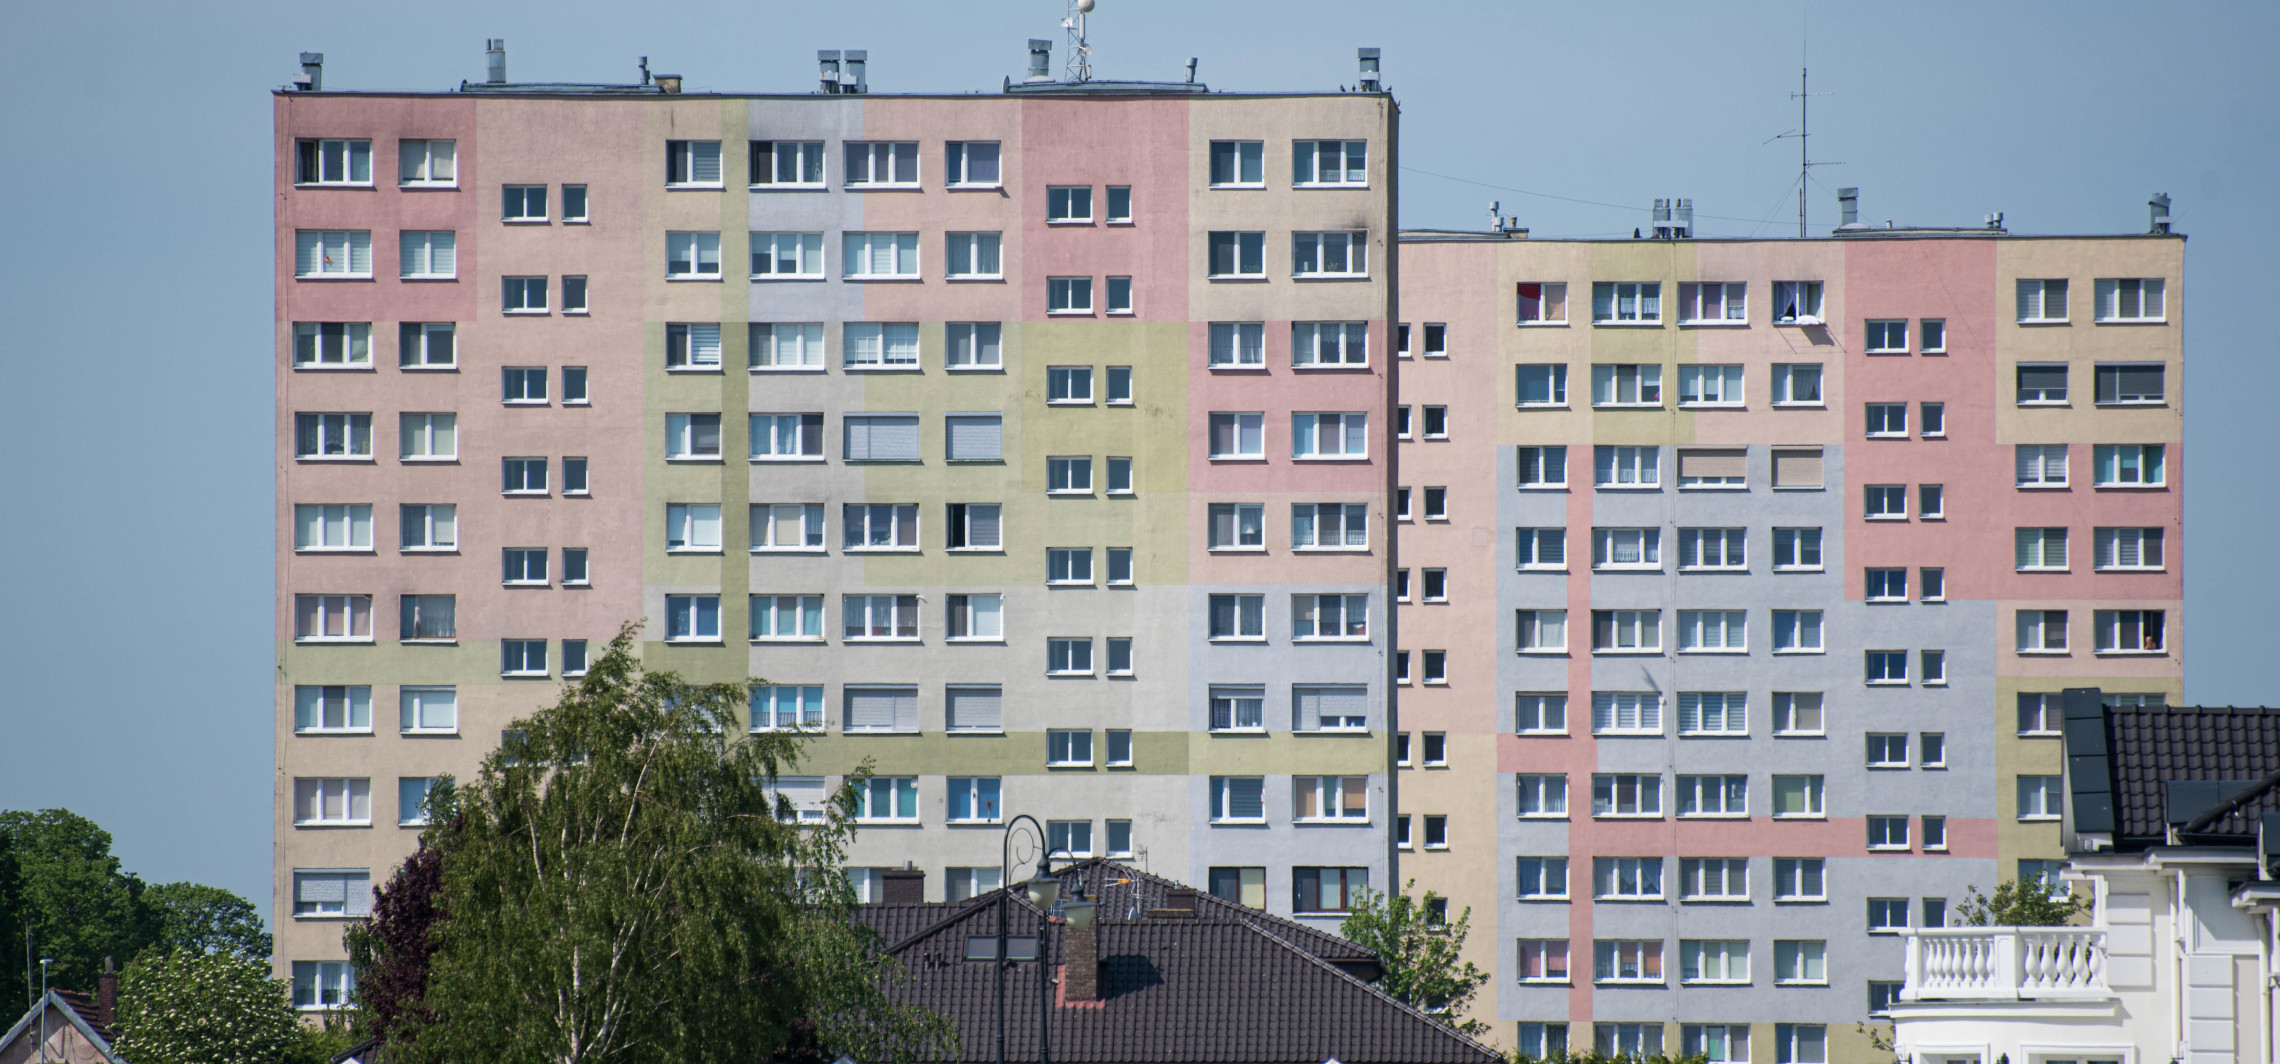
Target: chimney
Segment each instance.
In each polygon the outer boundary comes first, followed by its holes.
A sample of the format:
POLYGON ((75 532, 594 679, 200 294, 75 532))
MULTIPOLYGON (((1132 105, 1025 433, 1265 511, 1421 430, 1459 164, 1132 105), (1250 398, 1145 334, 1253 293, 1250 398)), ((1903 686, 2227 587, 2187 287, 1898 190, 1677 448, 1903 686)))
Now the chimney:
POLYGON ((1028 39, 1029 65, 1028 73, 1025 79, 1025 84, 1045 83, 1055 80, 1050 72, 1051 41, 1046 39, 1028 39))
POLYGON ((507 83, 506 70, 505 39, 486 39, 487 83, 495 85, 502 85, 507 83))
POLYGON ((1685 239, 1691 236, 1692 207, 1690 198, 1665 199, 1659 198, 1654 201, 1652 214, 1654 239, 1685 239))
POLYGON ((1101 1001, 1100 954, 1099 941, 1100 929, 1098 921, 1093 919, 1080 930, 1072 925, 1064 928, 1065 943, 1063 1001, 1068 1003, 1101 1001))
POLYGON ((313 52, 301 52, 300 59, 302 74, 293 81, 297 91, 317 92, 322 91, 323 53, 313 52))
POLYGON ((847 84, 845 91, 855 94, 867 94, 867 50, 847 50, 843 53, 846 62, 847 84))
POLYGON ((882 871, 882 902, 889 904, 921 904, 924 900, 924 870, 907 866, 900 869, 887 869, 882 871))
POLYGON ((841 91, 840 82, 840 68, 841 54, 839 50, 819 50, 817 54, 820 68, 820 76, 823 94, 837 94, 841 91))
POLYGON ((655 82, 660 92, 666 94, 680 94, 682 85, 682 76, 675 74, 660 74, 655 75, 655 82))
POLYGON ((2170 198, 2166 193, 2155 193, 2149 201, 2151 227, 2149 232, 2155 234, 2167 234, 2171 233, 2170 198))
POLYGON ((1361 47, 1357 51, 1360 73, 1358 91, 1366 93, 1373 93, 1381 91, 1380 72, 1380 49, 1375 47, 1361 47))
POLYGON ((106 955, 99 981, 96 1008, 95 1027, 108 1032, 115 1023, 118 978, 113 957, 106 955))
POLYGON ((1858 187, 1842 187, 1837 190, 1837 194, 1840 214, 1840 227, 1857 225, 1858 221, 1858 187))

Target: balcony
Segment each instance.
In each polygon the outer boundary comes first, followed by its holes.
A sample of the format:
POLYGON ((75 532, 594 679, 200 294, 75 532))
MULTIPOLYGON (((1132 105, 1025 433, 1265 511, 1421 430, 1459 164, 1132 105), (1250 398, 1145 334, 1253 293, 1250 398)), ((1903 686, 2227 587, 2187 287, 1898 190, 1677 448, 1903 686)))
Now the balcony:
POLYGON ((1901 1001, 1991 1001, 2104 999, 2114 997, 2105 981, 2105 932, 2101 929, 2061 927, 1961 927, 1902 931, 1906 942, 1906 978, 1901 1001))

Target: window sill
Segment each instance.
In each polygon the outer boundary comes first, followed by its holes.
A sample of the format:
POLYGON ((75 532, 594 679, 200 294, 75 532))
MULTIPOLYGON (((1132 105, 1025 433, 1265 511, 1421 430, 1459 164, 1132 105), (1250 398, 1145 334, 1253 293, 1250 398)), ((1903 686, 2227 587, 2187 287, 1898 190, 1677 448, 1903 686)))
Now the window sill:
POLYGON ((1827 821, 1826 814, 1782 814, 1776 813, 1769 818, 1778 821, 1827 821))
POLYGON ((1008 645, 1004 637, 976 637, 954 636, 945 638, 944 642, 949 645, 964 645, 1003 646, 1008 645))
MULTIPOLYGON (((916 546, 900 547, 885 547, 851 546, 842 548, 842 553, 855 555, 894 554, 903 554, 914 555, 922 553, 922 548, 916 546)), ((815 553, 822 553, 822 549, 816 549, 808 552, 815 553)))
POLYGON ((2062 400, 2020 400, 2015 404, 2021 408, 2068 408, 2072 406, 2070 402, 2062 400))
POLYGON ((369 281, 374 280, 374 274, 351 274, 295 275, 295 281, 369 281))
MULTIPOLYGON (((371 555, 376 553, 373 547, 302 547, 294 549, 297 555, 371 555)), ((407 552, 419 548, 406 548, 407 552)))
POLYGON ((1048 399, 1046 404, 1050 407, 1090 407, 1096 405, 1092 399, 1048 399))
POLYGON ((726 645, 720 637, 683 637, 679 638, 669 637, 664 641, 667 646, 699 646, 720 647, 726 645))
POLYGON ((1046 493, 1048 497, 1063 498, 1069 497, 1086 498, 1094 497, 1095 493, 1090 490, 1064 489, 1049 489, 1046 493))
POLYGON ((297 372, 374 372, 377 368, 369 362, 356 364, 295 363, 292 368, 297 372))
POLYGON ((1689 484, 1682 482, 1676 487, 1681 492, 1747 492, 1750 487, 1746 484, 1689 484))
POLYGON ((2165 567, 2099 567, 2092 570, 2099 573, 2161 573, 2166 571, 2165 567))
POLYGON ((1209 455, 1206 460, 1215 463, 1248 463, 1265 464, 1267 460, 1263 455, 1209 455))
POLYGON ((1825 650, 1820 648, 1806 649, 1781 649, 1777 648, 1770 652, 1778 656, 1816 656, 1825 654, 1825 650))
POLYGON ((398 365, 399 372, 415 373, 432 372, 457 372, 459 368, 455 363, 437 363, 432 364, 398 365))
MULTIPOLYGON (((787 182, 749 183, 746 189, 753 192, 828 192, 830 188, 827 183, 787 182)), ((950 186, 954 190, 960 186, 950 186)))
POLYGON ((2064 657, 2071 656, 2070 651, 2065 649, 2016 649, 2016 655, 2026 657, 2064 657))
POLYGON ((370 820, 363 821, 296 821, 293 826, 297 829, 328 828, 369 828, 374 825, 370 820))
POLYGON ((1104 494, 1110 498, 1136 498, 1138 493, 1136 491, 1128 489, 1121 490, 1109 490, 1104 494))
MULTIPOLYGON (((1320 645, 1324 644, 1347 645, 1366 644, 1370 642, 1368 637, 1341 636, 1337 637, 1316 637, 1294 636, 1291 641, 1295 645, 1320 645)), ((1446 683, 1444 681, 1426 680, 1428 684, 1446 683)))
POLYGON ((1675 323, 1682 328, 1748 328, 1749 322, 1745 319, 1680 319, 1675 323))
POLYGON ((439 728, 431 728, 425 729, 416 728, 412 729, 402 729, 399 734, 406 736, 435 736, 456 737, 459 733, 456 728, 443 729, 439 728))
POLYGON ((2043 325, 2065 325, 2070 324, 2070 319, 2021 318, 2016 320, 2016 324, 2024 326, 2043 325))
POLYGON ((1368 281, 1372 278, 1367 274, 1329 273, 1292 274, 1291 280, 1298 283, 1368 281))
POLYGON ((1361 463, 1371 460, 1367 454, 1360 455, 1294 455, 1291 460, 1296 463, 1306 464, 1327 463, 1361 463))
POLYGON ((343 645, 366 646, 374 645, 375 641, 372 637, 350 638, 304 638, 295 638, 295 645, 304 646, 343 645))
POLYGON ((1529 565, 1516 566, 1516 572, 1531 573, 1555 573, 1564 574, 1570 571, 1567 566, 1529 565))
POLYGON ((1730 410, 1743 410, 1747 408, 1745 403, 1733 402, 1690 402, 1682 400, 1676 405, 1679 410, 1715 410, 1719 409, 1730 410))
POLYGON ((720 556, 723 552, 721 547, 716 546, 678 547, 668 547, 665 552, 670 556, 694 555, 699 556, 720 556))
POLYGON ((1294 546, 1291 551, 1296 554, 1306 555, 1317 554, 1358 554, 1365 555, 1370 553, 1369 546, 1294 546))
POLYGON ((688 374, 719 374, 723 372, 722 367, 716 364, 708 366, 666 366, 666 372, 671 375, 688 374))
POLYGON ((676 455, 668 454, 664 459, 669 463, 698 464, 721 464, 724 460, 720 455, 676 455))
POLYGON ((822 374, 827 372, 827 366, 818 365, 794 365, 784 366, 772 365, 764 366, 756 365, 748 367, 748 372, 754 374, 790 374, 795 373, 822 374))
POLYGON ((296 462, 318 464, 350 464, 363 463, 368 464, 376 462, 372 455, 322 456, 317 455, 295 455, 296 462))
POLYGON ((1680 655, 1690 657, 1705 656, 1746 656, 1748 652, 1747 648, 1680 648, 1675 652, 1680 655))
POLYGON ((819 636, 797 636, 793 637, 775 636, 767 636, 749 637, 748 642, 753 645, 826 645, 826 638, 819 636))
POLYGON ((1312 371, 1347 371, 1366 370, 1371 367, 1367 361, 1361 362, 1331 363, 1293 363, 1292 369, 1299 372, 1312 371))
POLYGON ((1264 373, 1268 372, 1268 367, 1262 363, 1226 363, 1207 365, 1207 370, 1214 372, 1235 372, 1264 373))
POLYGON ((1521 483, 1515 486, 1518 491, 1566 492, 1570 490, 1568 485, 1564 483, 1521 483))
POLYGON ((1005 278, 1002 274, 996 275, 988 275, 972 274, 970 275, 946 275, 944 279, 946 283, 958 284, 973 283, 1004 283, 1005 278))
POLYGON ((2142 492, 2165 491, 2167 487, 2166 483, 2144 484, 2116 483, 2112 484, 2092 484, 2095 491, 2135 492, 2142 492))
POLYGON ((1207 275, 1206 280, 1215 283, 1265 283, 1270 279, 1263 274, 1257 275, 1238 275, 1207 275))
POLYGON ((513 407, 545 407, 551 405, 550 401, 546 399, 508 399, 502 401, 502 406, 513 407))
POLYGON ((1073 588, 1092 589, 1097 587, 1096 583, 1089 581, 1056 581, 1048 580, 1045 585, 1048 588, 1073 588))
POLYGON ((2104 649, 2093 651, 2094 657, 2103 658, 2136 657, 2159 657, 2166 656, 2166 650, 2157 649, 2145 650, 2104 649))
POLYGON ((1591 404, 1591 409, 1598 410, 1661 410, 1665 408, 1661 402, 1651 403, 1596 403, 1591 404))
POLYGON ((2151 400, 2097 401, 2093 404, 2096 409, 2127 409, 2131 408, 2150 409, 2164 408, 2168 405, 2165 400, 2155 399, 2151 400))
POLYGON ((1912 353, 1907 349, 1863 349, 1862 354, 1870 356, 1907 356, 1912 353))
POLYGON ((1212 636, 1207 639, 1208 643, 1224 645, 1265 645, 1268 641, 1264 636, 1212 636))
POLYGON ((851 275, 843 276, 840 280, 850 283, 923 283, 924 279, 921 275, 851 275))
POLYGON ((1596 320, 1592 322, 1594 328, 1662 328, 1664 323, 1660 319, 1652 321, 1602 321, 1596 320))
POLYGON ((1826 404, 1821 402, 1777 402, 1770 404, 1775 409, 1808 410, 1827 410, 1826 404))
POLYGON ((1290 823, 1294 826, 1368 826, 1370 822, 1369 818, 1328 818, 1316 817, 1312 818, 1298 817, 1293 817, 1290 823))
POLYGON ((845 364, 841 368, 844 373, 923 373, 923 367, 915 361, 909 364, 845 364))
POLYGON ((751 274, 748 279, 753 283, 816 283, 826 281, 828 277, 822 274, 751 274))
MULTIPOLYGON (((405 191, 450 191, 455 190, 459 187, 455 179, 451 181, 440 182, 432 181, 422 181, 400 182, 398 188, 405 191)), ((355 187, 372 187, 367 185, 355 187)))
POLYGON ((1658 483, 1653 484, 1593 484, 1594 490, 1605 492, 1627 492, 1648 493, 1661 492, 1662 486, 1658 483))
POLYGON ((422 638, 402 639, 398 641, 401 645, 412 646, 455 646, 458 642, 455 637, 441 637, 439 638, 422 638))
POLYGON ((956 554, 991 555, 998 555, 1002 556, 1005 552, 1001 545, 992 545, 988 546, 962 546, 945 548, 947 553, 956 554))
POLYGON ((1635 657, 1660 656, 1664 653, 1660 648, 1644 649, 1602 648, 1593 648, 1591 652, 1594 656, 1621 657, 1635 657))
MULTIPOLYGON (((824 464, 827 460, 823 455, 794 455, 790 456, 758 455, 747 458, 750 464, 824 464)), ((667 462, 709 463, 723 461, 717 458, 676 458, 668 455, 667 462)))
POLYGON ((367 736, 375 734, 372 728, 333 728, 295 729, 295 736, 367 736))
POLYGON ((1749 570, 1746 566, 1742 567, 1730 567, 1680 566, 1677 571, 1684 574, 1747 574, 1749 570))

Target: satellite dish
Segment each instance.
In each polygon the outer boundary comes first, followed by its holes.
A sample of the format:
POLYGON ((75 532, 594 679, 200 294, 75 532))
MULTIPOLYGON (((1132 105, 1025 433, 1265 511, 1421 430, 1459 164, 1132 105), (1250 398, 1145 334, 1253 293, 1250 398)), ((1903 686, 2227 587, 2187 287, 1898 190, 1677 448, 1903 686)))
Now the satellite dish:
POLYGON ((1082 13, 1088 13, 1094 9, 1096 0, 1076 0, 1076 9, 1082 13))

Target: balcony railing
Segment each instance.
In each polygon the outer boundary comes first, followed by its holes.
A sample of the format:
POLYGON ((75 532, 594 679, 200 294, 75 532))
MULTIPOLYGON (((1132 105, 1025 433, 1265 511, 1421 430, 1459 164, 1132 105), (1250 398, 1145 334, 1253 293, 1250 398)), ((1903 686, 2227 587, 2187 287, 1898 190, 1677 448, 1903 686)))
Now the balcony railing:
POLYGON ((1907 1001, 2096 998, 2111 996, 2105 981, 2105 933, 2102 929, 2057 927, 1967 927, 1906 930, 1906 981, 1900 998, 1907 1001))

